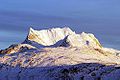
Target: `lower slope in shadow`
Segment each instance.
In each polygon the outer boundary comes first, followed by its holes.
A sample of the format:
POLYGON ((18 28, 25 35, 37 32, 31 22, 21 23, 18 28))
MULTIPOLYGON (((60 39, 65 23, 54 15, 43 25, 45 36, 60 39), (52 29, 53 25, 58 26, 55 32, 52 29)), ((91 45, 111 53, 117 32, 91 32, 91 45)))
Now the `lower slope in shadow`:
POLYGON ((9 66, 11 65, 6 65, 1 63, 0 66, 0 80, 119 80, 120 78, 120 67, 118 67, 115 65, 111 65, 107 66, 102 64, 96 63, 83 63, 75 65, 69 65, 57 66, 53 66, 37 67, 29 67, 23 68, 22 66, 22 69, 19 65, 15 67, 9 66))

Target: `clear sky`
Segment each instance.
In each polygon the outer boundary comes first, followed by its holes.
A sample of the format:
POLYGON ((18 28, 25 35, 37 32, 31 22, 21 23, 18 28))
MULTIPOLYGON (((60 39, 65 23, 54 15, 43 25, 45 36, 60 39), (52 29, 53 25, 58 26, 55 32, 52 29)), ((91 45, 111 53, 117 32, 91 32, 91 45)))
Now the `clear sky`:
POLYGON ((114 44, 120 44, 120 38, 118 41, 118 37, 120 33, 120 0, 0 0, 0 44, 6 44, 5 46, 11 43, 14 43, 23 41, 27 34, 27 32, 29 28, 29 26, 33 26, 33 28, 38 29, 46 28, 56 26, 69 26, 74 30, 78 32, 82 32, 82 31, 95 33, 98 37, 101 41, 103 37, 103 42, 108 42, 106 43, 110 44, 109 39, 113 38, 114 35, 114 40, 111 41, 111 43, 113 43, 112 41, 115 41, 114 44))
MULTIPOLYGON (((6 28, 9 24, 13 25, 17 25, 15 26, 18 27, 18 24, 16 23, 21 23, 19 26, 23 24, 28 23, 28 25, 36 23, 39 23, 41 27, 41 21, 48 22, 48 23, 50 22, 49 20, 61 21, 64 20, 70 22, 74 21, 73 22, 72 24, 78 24, 80 23, 84 25, 90 25, 94 26, 98 24, 98 27, 107 26, 111 26, 113 27, 113 25, 110 24, 112 24, 116 24, 116 26, 114 26, 115 27, 117 27, 119 23, 120 17, 120 0, 34 0, 36 1, 30 0, 0 0, 0 23, 2 24, 6 24, 6 28), (95 23, 94 24, 94 25, 91 24, 95 23), (29 22, 24 22, 27 21, 29 22), (31 24, 30 22, 31 20, 31 24), (56 20, 57 19, 59 20, 56 20)), ((49 26, 51 24, 48 24, 45 26, 49 26)), ((11 27, 11 29, 16 29, 13 27, 11 27)), ((54 25, 53 26, 55 25, 52 23, 50 23, 54 25)), ((56 23, 55 26, 57 25, 56 23)), ((4 26, 3 28, 5 29, 4 26)), ((25 28, 20 28, 23 29, 25 28)))

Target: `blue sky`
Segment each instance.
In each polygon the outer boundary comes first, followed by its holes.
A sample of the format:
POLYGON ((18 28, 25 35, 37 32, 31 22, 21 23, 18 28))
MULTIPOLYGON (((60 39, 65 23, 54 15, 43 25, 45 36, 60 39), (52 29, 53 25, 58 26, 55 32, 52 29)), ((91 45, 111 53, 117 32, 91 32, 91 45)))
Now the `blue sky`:
MULTIPOLYGON (((0 0, 0 37, 3 37, 0 39, 0 43, 4 44, 4 42, 10 43, 15 43, 23 41, 27 34, 29 27, 31 26, 36 29, 40 29, 53 27, 58 26, 69 26, 74 30, 78 32, 82 32, 83 31, 87 32, 91 32, 95 34, 102 40, 102 38, 106 38, 104 40, 111 39, 111 37, 112 36, 118 37, 120 33, 120 21, 120 0, 33 0, 0 0), (105 36, 111 36, 109 37, 107 37, 107 38, 105 36)), ((120 41, 116 41, 116 43, 119 42, 120 42, 120 41)))
POLYGON ((96 16, 104 15, 107 16, 111 15, 116 14, 116 11, 119 15, 120 11, 119 12, 120 4, 119 6, 120 1, 118 0, 98 0, 100 1, 96 0, 34 0, 36 1, 30 0, 18 0, 20 1, 16 0, 0 0, 1 1, 0 4, 0 10, 16 11, 20 11, 31 12, 39 13, 47 15, 63 16, 68 17, 68 16, 71 17, 71 15, 77 15, 75 14, 85 16, 93 15, 96 16), (110 13, 107 15, 105 14, 110 13), (89 11, 89 15, 88 13, 89 11))
MULTIPOLYGON (((62 21, 61 19, 65 20, 69 22, 69 20, 74 22, 73 23, 73 24, 80 23, 84 25, 90 24, 88 25, 92 26, 92 23, 97 24, 99 24, 98 27, 101 26, 106 25, 104 26, 109 26, 109 22, 110 23, 114 25, 115 24, 119 24, 120 16, 120 4, 119 6, 120 1, 118 0, 34 0, 36 1, 30 0, 0 0, 0 14, 1 18, 0 21, 5 21, 3 22, 1 22, 1 24, 5 24, 7 25, 7 21, 12 23, 13 23, 14 20, 17 21, 13 24, 10 25, 17 25, 18 22, 22 24, 26 23, 23 20, 28 21, 28 26, 31 19, 38 22, 44 18, 44 21, 47 22, 48 22, 50 18, 51 20, 55 18, 55 20, 56 22, 56 19, 60 19, 62 21), (11 19, 12 21, 8 21, 11 19), (28 18, 29 16, 30 18, 30 19, 28 18), (43 17, 42 18, 42 19, 39 18, 43 17), (15 20, 16 17, 17 20, 15 20), (6 23, 4 23, 4 22, 6 21, 6 23), (100 24, 102 23, 103 25, 100 24), (9 17, 10 19, 8 19, 9 17), (22 21, 24 22, 21 22, 22 21)), ((55 26, 57 25, 56 23, 55 26)), ((96 24, 95 26, 97 26, 96 24)), ((111 27, 113 27, 112 25, 111 27)), ((9 26, 9 23, 8 24, 9 26)), ((41 24, 40 25, 41 27, 41 24)), ((49 24, 48 25, 49 27, 49 24)), ((54 24, 53 25, 54 27, 54 24)), ((22 26, 21 27, 22 29, 22 26)))

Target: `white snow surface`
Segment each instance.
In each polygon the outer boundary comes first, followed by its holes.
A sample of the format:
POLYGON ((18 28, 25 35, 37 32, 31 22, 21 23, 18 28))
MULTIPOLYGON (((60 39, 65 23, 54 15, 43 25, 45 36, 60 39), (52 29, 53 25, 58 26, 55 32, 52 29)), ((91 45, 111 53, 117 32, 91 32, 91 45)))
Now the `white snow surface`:
POLYGON ((74 32, 69 28, 54 28, 46 30, 35 30, 31 28, 30 29, 30 30, 25 41, 23 43, 15 45, 11 45, 9 48, 0 51, 1 55, 0 56, 0 80, 119 80, 120 78, 120 57, 119 55, 120 51, 118 50, 106 48, 102 47, 100 43, 94 35, 90 33, 85 33, 77 34, 74 32))
POLYGON ((81 34, 77 34, 70 29, 71 28, 66 27, 64 28, 54 28, 46 30, 35 30, 31 28, 30 29, 30 30, 26 39, 26 42, 29 42, 30 40, 31 44, 33 44, 38 43, 39 45, 44 46, 53 46, 57 47, 62 45, 65 46, 74 46, 81 47, 86 45, 86 43, 90 46, 99 47, 101 46, 99 42, 94 36, 93 34, 82 32, 81 34))

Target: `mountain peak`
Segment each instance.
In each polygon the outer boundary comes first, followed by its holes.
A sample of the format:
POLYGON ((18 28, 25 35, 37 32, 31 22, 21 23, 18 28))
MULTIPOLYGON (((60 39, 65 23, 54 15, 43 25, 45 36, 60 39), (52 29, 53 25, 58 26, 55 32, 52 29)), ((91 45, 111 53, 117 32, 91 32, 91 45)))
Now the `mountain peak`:
POLYGON ((83 32, 81 34, 77 34, 68 27, 63 27, 65 28, 56 28, 41 30, 35 30, 32 28, 30 28, 30 30, 26 40, 26 42, 31 42, 33 44, 37 44, 37 43, 42 46, 55 46, 53 45, 57 46, 64 45, 69 45, 75 47, 75 46, 78 47, 83 46, 87 43, 89 46, 98 47, 96 46, 100 47, 101 45, 97 39, 96 39, 94 35, 89 33, 90 34, 83 32))
POLYGON ((44 46, 50 46, 55 44, 59 41, 62 40, 67 36, 71 34, 75 34, 70 28, 66 27, 64 28, 54 28, 46 30, 35 30, 32 28, 31 27, 27 38, 27 40, 28 40, 32 41, 44 46))

